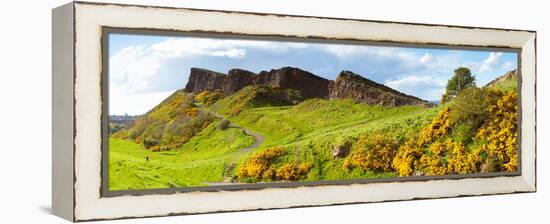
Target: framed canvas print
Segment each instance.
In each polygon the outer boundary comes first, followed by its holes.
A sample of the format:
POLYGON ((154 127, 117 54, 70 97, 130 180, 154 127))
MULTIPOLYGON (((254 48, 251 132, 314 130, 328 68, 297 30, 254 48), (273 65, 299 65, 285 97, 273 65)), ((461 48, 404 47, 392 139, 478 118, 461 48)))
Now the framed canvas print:
POLYGON ((536 31, 467 27, 221 11, 130 5, 73 2, 53 9, 53 213, 72 221, 80 221, 284 208, 515 193, 536 191, 536 78, 536 31))

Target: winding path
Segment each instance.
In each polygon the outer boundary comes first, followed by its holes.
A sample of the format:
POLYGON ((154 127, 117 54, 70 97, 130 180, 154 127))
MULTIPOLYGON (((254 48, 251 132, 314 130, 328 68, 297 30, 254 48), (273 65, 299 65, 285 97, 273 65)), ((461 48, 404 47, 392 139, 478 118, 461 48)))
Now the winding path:
POLYGON ((240 129, 244 130, 246 134, 253 136, 255 138, 255 142, 252 144, 246 147, 235 152, 233 153, 236 154, 240 154, 251 151, 257 148, 265 141, 265 137, 259 133, 242 127, 233 123, 224 117, 220 115, 215 112, 205 108, 202 109, 206 110, 211 113, 215 116, 221 119, 226 120, 229 122, 229 127, 240 129))
POLYGON ((236 128, 243 130, 247 134, 253 136, 255 139, 254 143, 246 147, 229 154, 232 155, 230 162, 225 166, 223 174, 223 178, 222 182, 202 182, 209 186, 224 185, 228 185, 241 184, 233 182, 232 177, 233 171, 236 167, 235 155, 240 155, 253 150, 257 148, 265 141, 265 137, 259 133, 245 128, 240 126, 233 123, 229 120, 215 112, 207 108, 201 107, 204 110, 223 120, 225 120, 229 123, 228 127, 236 128))

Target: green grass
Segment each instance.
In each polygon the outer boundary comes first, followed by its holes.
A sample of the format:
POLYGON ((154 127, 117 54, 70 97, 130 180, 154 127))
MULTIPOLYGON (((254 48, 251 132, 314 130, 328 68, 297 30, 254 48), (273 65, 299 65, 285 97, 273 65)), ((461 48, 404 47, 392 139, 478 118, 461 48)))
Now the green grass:
POLYGON ((255 138, 244 133, 241 129, 231 128, 222 131, 217 129, 218 122, 214 122, 197 135, 193 139, 176 150, 161 152, 152 152, 146 149, 140 144, 134 143, 133 141, 113 138, 109 138, 109 190, 146 189, 193 186, 203 186, 205 182, 218 182, 222 180, 222 175, 225 165, 233 159, 231 153, 236 151, 253 143, 255 138), (231 138, 231 144, 226 143, 226 138, 231 138))
POLYGON ((518 78, 519 77, 515 76, 514 77, 500 82, 496 83, 493 87, 505 92, 514 91, 516 91, 517 93, 518 87, 518 78))

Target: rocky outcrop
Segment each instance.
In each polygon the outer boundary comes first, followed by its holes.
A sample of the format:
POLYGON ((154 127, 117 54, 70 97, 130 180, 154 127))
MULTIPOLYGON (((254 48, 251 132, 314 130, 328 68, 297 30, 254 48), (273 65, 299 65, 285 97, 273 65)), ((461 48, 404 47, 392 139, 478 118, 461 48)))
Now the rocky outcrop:
POLYGON ((223 86, 223 92, 228 95, 232 94, 249 85, 253 85, 254 84, 256 79, 257 79, 257 74, 254 73, 246 70, 240 69, 233 69, 228 72, 228 75, 225 80, 223 86))
POLYGON ((311 98, 334 99, 340 99, 351 98, 358 102, 374 105, 391 106, 412 105, 433 106, 433 104, 413 96, 407 95, 383 85, 375 82, 349 71, 342 71, 335 81, 329 80, 300 69, 291 67, 284 67, 279 69, 273 69, 269 71, 263 71, 258 74, 242 69, 233 69, 229 71, 227 75, 220 73, 198 68, 192 68, 190 73, 189 80, 185 88, 185 92, 200 92, 206 90, 218 90, 223 91, 225 95, 230 95, 249 85, 261 85, 276 89, 291 89, 300 91, 301 98, 306 99, 311 98))
POLYGON ((329 80, 323 78, 303 70, 291 67, 284 67, 279 69, 275 69, 268 72, 264 71, 260 72, 254 84, 263 85, 273 88, 290 89, 299 90, 303 98, 328 98, 329 80))
POLYGON ((351 144, 349 143, 345 143, 341 145, 333 145, 331 152, 333 157, 336 158, 342 158, 346 157, 349 153, 351 146, 351 144))
POLYGON ((330 81, 303 70, 296 68, 288 67, 284 67, 279 69, 274 69, 269 71, 263 71, 258 74, 242 69, 233 69, 228 72, 228 75, 203 69, 196 68, 192 68, 190 73, 189 80, 184 90, 188 92, 199 92, 205 90, 221 90, 227 95, 232 94, 249 85, 264 85, 272 88, 289 89, 299 90, 303 98, 328 98, 328 89, 330 81))
POLYGON ((415 105, 428 106, 433 106, 433 104, 413 96, 407 95, 384 85, 380 84, 349 71, 342 71, 339 75, 334 83, 331 83, 329 90, 329 99, 340 99, 351 98, 358 102, 374 105, 389 106, 415 105))
POLYGON ((192 93, 200 92, 206 90, 222 90, 226 76, 225 74, 220 73, 204 69, 198 68, 191 68, 188 81, 186 85, 184 90, 187 92, 194 92, 192 93))

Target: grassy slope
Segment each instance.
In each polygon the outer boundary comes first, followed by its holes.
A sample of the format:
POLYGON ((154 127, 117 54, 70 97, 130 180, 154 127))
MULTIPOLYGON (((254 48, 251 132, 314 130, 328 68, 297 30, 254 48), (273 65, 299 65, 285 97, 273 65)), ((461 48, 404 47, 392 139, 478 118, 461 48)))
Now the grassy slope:
POLYGON ((498 82, 491 86, 505 92, 512 91, 516 91, 517 93, 518 87, 518 79, 517 75, 512 78, 499 82, 498 82))
MULTIPOLYGON (((333 145, 350 138, 356 138, 362 133, 383 133, 397 137, 407 136, 411 132, 416 132, 433 118, 440 108, 433 108, 429 109, 416 106, 406 106, 392 108, 355 103, 351 100, 335 100, 309 99, 295 106, 264 107, 248 108, 236 116, 228 117, 228 119, 237 124, 263 134, 267 139, 259 149, 275 146, 283 146, 291 152, 276 162, 282 164, 290 161, 305 162, 312 162, 316 164, 307 180, 323 180, 346 179, 391 176, 396 175, 391 173, 378 174, 357 170, 350 173, 342 169, 342 159, 332 159, 330 152, 333 145)), ((240 97, 236 94, 220 101, 213 108, 222 115, 225 111, 231 111, 233 97, 240 97)), ((245 158, 241 158, 242 163, 245 158)))
POLYGON ((205 182, 214 182, 221 181, 224 167, 231 159, 230 153, 254 143, 254 138, 245 134, 241 129, 229 128, 222 131, 217 128, 219 121, 215 121, 188 142, 176 150, 161 152, 152 152, 147 150, 141 145, 129 140, 110 138, 109 145, 109 156, 110 190, 139 189, 145 189, 190 186, 200 186, 205 182), (227 144, 227 137, 230 136, 232 144, 227 144), (146 162, 146 157, 149 157, 149 162, 146 162))

